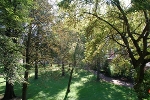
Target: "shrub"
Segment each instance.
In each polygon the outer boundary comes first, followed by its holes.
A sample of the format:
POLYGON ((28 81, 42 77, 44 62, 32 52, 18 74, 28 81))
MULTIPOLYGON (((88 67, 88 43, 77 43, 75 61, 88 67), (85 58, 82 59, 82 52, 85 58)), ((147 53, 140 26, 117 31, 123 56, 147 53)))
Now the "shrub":
POLYGON ((130 62, 129 62, 125 60, 123 61, 125 62, 112 62, 114 61, 109 62, 107 59, 105 62, 104 68, 106 76, 107 75, 113 77, 125 77, 131 79, 131 70, 132 68, 130 62))

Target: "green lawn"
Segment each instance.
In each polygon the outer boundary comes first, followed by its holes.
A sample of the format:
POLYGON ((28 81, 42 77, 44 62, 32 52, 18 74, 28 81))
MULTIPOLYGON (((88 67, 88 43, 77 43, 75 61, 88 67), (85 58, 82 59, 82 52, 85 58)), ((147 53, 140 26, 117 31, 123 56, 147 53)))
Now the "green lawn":
MULTIPOLYGON (((74 72, 71 87, 71 92, 68 94, 67 99, 68 100, 136 100, 133 90, 129 88, 121 86, 119 86, 109 83, 101 81, 99 82, 95 81, 96 78, 95 77, 93 74, 83 70, 77 69, 74 72)), ((62 100, 64 99, 68 81, 69 77, 68 72, 65 77, 61 77, 60 70, 46 71, 43 70, 45 69, 41 69, 40 75, 38 80, 34 80, 34 79, 31 73, 30 78, 29 82, 30 82, 28 89, 28 93, 27 96, 28 100, 62 100)), ((21 96, 21 85, 17 84, 19 85, 15 85, 15 92, 17 96, 21 96)), ((3 94, 4 90, 4 85, 6 84, 1 83, 0 86, 0 94, 3 94)), ((0 82, 4 80, 1 77, 0 82)))

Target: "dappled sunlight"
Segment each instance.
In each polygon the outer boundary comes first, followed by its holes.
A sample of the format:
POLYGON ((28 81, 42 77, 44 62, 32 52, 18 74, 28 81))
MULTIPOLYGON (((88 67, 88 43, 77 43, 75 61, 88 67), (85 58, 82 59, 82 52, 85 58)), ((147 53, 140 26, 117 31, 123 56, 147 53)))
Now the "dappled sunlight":
POLYGON ((44 99, 45 97, 45 100, 47 96, 45 92, 41 91, 38 93, 37 94, 35 97, 35 99, 38 99, 36 100, 40 99, 44 99))
MULTIPOLYGON (((41 73, 40 71, 39 79, 36 80, 34 79, 34 75, 30 77, 29 82, 28 88, 28 92, 27 96, 28 100, 55 100, 53 99, 58 100, 62 100, 62 99, 65 95, 65 93, 67 85, 68 77, 63 77, 59 76, 59 72, 57 71, 42 71, 41 73)), ((22 86, 19 85, 15 86, 15 90, 17 95, 20 96, 20 94, 22 90, 21 91, 21 87, 22 86)))
POLYGON ((64 98, 66 91, 66 89, 62 89, 64 90, 59 91, 54 97, 52 100, 55 98, 57 100, 62 100, 62 98, 64 98))
POLYGON ((132 87, 134 86, 130 83, 118 80, 113 79, 112 82, 113 83, 117 85, 126 86, 132 87))
POLYGON ((81 81, 84 83, 88 82, 91 77, 92 79, 93 75, 88 75, 86 76, 81 78, 81 81))
MULTIPOLYGON (((96 81, 96 77, 92 74, 86 71, 82 70, 77 70, 73 73, 73 77, 71 82, 70 91, 66 98, 66 100, 137 100, 135 99, 134 98, 134 92, 129 88, 112 84, 101 80, 102 81, 96 81)), ((63 100, 63 99, 65 96, 67 88, 69 76, 67 73, 66 76, 62 77, 59 75, 60 71, 46 71, 41 73, 40 72, 39 79, 35 80, 34 79, 34 75, 30 77, 29 81, 30 83, 28 86, 28 91, 27 96, 28 100, 63 100)), ((19 84, 15 86, 15 92, 17 96, 21 96, 21 90, 22 92, 21 85, 20 86, 19 84)), ((2 88, 4 89, 4 87, 0 88, 0 93, 2 88)))
POLYGON ((5 79, 4 78, 0 78, 0 100, 2 98, 4 94, 5 84, 5 79))
POLYGON ((94 76, 90 76, 90 78, 87 77, 89 77, 88 75, 86 76, 81 77, 81 81, 82 85, 77 87, 78 91, 78 99, 76 100, 87 100, 87 95, 88 97, 88 99, 91 100, 93 99, 98 100, 137 100, 135 99, 134 98, 134 92, 131 98, 129 95, 130 91, 133 91, 128 88, 112 84, 113 83, 109 83, 104 81, 97 82, 96 79, 96 77, 94 76))

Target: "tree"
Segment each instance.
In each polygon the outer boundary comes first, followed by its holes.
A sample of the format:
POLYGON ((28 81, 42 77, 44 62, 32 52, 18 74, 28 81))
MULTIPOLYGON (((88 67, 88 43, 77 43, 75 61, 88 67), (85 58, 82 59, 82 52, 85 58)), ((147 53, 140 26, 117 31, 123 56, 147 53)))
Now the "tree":
MULTIPOLYGON (((144 68, 146 63, 150 60, 149 57, 149 49, 146 47, 148 47, 149 39, 149 21, 148 10, 146 9, 143 10, 143 15, 141 14, 140 18, 135 15, 140 12, 132 12, 132 20, 129 19, 131 19, 130 13, 123 9, 119 0, 112 0, 112 2, 114 6, 112 6, 112 9, 116 9, 117 11, 114 13, 119 15, 112 16, 112 19, 114 19, 114 21, 111 22, 110 20, 105 19, 105 18, 98 15, 99 14, 94 14, 90 13, 98 19, 107 24, 114 30, 113 34, 111 34, 112 39, 120 45, 124 47, 127 50, 132 63, 132 64, 136 70, 137 75, 135 81, 136 83, 134 87, 137 93, 139 91, 139 87, 143 87, 141 85, 143 81, 144 77, 144 68), (118 22, 113 23, 115 21, 119 21, 122 27, 123 28, 118 27, 118 22), (122 42, 121 42, 116 38, 119 36, 121 38, 122 42), (139 22, 137 22, 137 20, 142 20, 139 22), (142 16, 144 17, 141 17, 142 16)), ((138 97, 140 100, 145 97, 138 94, 138 97)))
POLYGON ((77 60, 76 59, 78 58, 76 58, 78 50, 78 43, 79 42, 75 43, 74 44, 70 50, 70 54, 72 57, 71 56, 72 60, 73 66, 70 72, 70 75, 67 88, 66 93, 64 100, 66 100, 67 96, 70 91, 70 87, 72 79, 73 72, 75 67, 76 67, 77 60))
MULTIPOLYGON (((52 10, 48 10, 53 8, 52 7, 51 3, 50 5, 48 1, 49 0, 38 0, 34 3, 36 3, 36 6, 34 10, 33 9, 34 16, 33 14, 33 19, 34 19, 33 23, 35 26, 34 31, 33 35, 34 33, 33 39, 32 39, 34 51, 32 51, 33 53, 31 54, 33 54, 35 65, 34 63, 35 67, 35 79, 39 78, 38 77, 38 62, 40 62, 41 60, 41 62, 45 60, 46 59, 42 59, 45 58, 45 57, 42 58, 41 51, 44 50, 45 50, 44 48, 46 47, 40 45, 46 44, 50 44, 49 43, 47 43, 51 41, 47 41, 51 39, 47 39, 46 36, 50 38, 51 38, 50 35, 52 35, 51 30, 51 26, 53 23, 53 19, 54 15, 52 14, 52 10)), ((49 54, 48 52, 47 55, 49 54)), ((47 47, 46 50, 47 49, 48 49, 47 47)), ((48 58, 50 58, 49 56, 48 58)))
POLYGON ((21 68, 20 69, 19 63, 21 56, 21 44, 19 40, 20 40, 20 36, 22 33, 24 25, 23 27, 23 24, 28 21, 26 20, 28 16, 25 15, 28 15, 28 9, 31 3, 31 1, 30 0, 26 1, 20 1, 16 0, 12 1, 6 1, 2 0, 0 1, 0 5, 1 23, 1 30, 0 28, 1 36, 1 43, 0 47, 2 52, 1 53, 1 62, 4 66, 4 70, 6 77, 5 75, 6 81, 6 85, 5 92, 3 100, 7 100, 16 97, 14 93, 14 89, 13 88, 15 81, 21 82, 24 80, 20 77, 19 79, 20 72, 19 74, 21 68), (17 71, 18 69, 19 71, 17 71))
POLYGON ((48 47, 49 41, 47 40, 51 40, 46 38, 46 37, 50 38, 51 33, 50 31, 50 27, 52 22, 52 18, 51 11, 48 10, 51 9, 51 5, 45 0, 36 0, 38 1, 34 1, 34 4, 32 9, 30 9, 30 15, 31 21, 30 23, 26 23, 28 24, 27 33, 25 33, 24 42, 25 48, 26 46, 25 55, 26 60, 25 69, 26 69, 25 72, 24 77, 26 81, 26 82, 23 83, 22 95, 22 99, 24 100, 28 99, 26 98, 28 82, 28 77, 29 73, 28 72, 33 64, 35 67, 35 79, 38 79, 38 68, 39 62, 45 60, 45 57, 42 57, 49 54, 49 52, 45 55, 46 54, 42 52, 46 52, 47 49, 49 51, 47 47, 48 47))
POLYGON ((72 46, 73 43, 77 41, 76 40, 78 33, 77 33, 66 25, 65 22, 66 24, 66 19, 65 17, 61 19, 61 20, 60 22, 60 17, 64 17, 60 14, 57 18, 59 19, 57 20, 55 25, 53 27, 53 31, 55 35, 56 39, 56 40, 58 43, 58 49, 57 54, 58 54, 57 58, 59 62, 57 63, 61 63, 62 67, 61 65, 62 72, 62 76, 66 75, 65 74, 65 67, 64 69, 65 63, 69 62, 70 58, 69 51, 72 46))
POLYGON ((28 82, 27 84, 28 80, 28 75, 29 73, 28 72, 30 68, 30 48, 31 34, 32 27, 30 24, 30 27, 29 32, 27 36, 28 38, 26 42, 25 56, 25 62, 26 60, 25 64, 26 62, 25 66, 25 70, 24 74, 25 82, 23 82, 22 95, 22 100, 26 100, 27 88, 27 86, 28 82))
MULTIPOLYGON (((135 83, 137 83, 134 86, 135 91, 138 93, 138 99, 140 99, 140 100, 145 97, 141 95, 140 96, 139 90, 140 92, 140 88, 138 87, 142 87, 142 83, 144 78, 144 68, 146 63, 150 61, 149 60, 150 52, 148 48, 149 46, 149 35, 150 31, 149 27, 150 23, 149 12, 149 2, 148 0, 144 1, 139 1, 141 0, 135 1, 136 0, 133 1, 131 6, 127 7, 125 7, 124 3, 119 1, 120 0, 110 0, 110 2, 102 3, 101 4, 101 0, 96 0, 95 2, 91 2, 95 4, 91 9, 95 9, 93 10, 85 10, 84 9, 83 14, 86 14, 88 16, 87 14, 94 16, 94 17, 106 26, 103 27, 107 28, 106 27, 109 29, 105 32, 107 32, 105 36, 110 36, 108 37, 117 43, 117 44, 121 46, 127 50, 128 54, 129 57, 133 66, 136 71, 135 83), (102 7, 104 8, 106 9, 102 9, 102 7)), ((72 2, 71 5, 69 2, 68 7, 70 7, 74 3, 76 2, 72 2)), ((100 26, 100 30, 103 30, 102 26, 101 28, 100 26)), ((85 5, 86 4, 82 3, 83 4, 85 5)), ((84 5, 80 6, 82 7, 84 5)))

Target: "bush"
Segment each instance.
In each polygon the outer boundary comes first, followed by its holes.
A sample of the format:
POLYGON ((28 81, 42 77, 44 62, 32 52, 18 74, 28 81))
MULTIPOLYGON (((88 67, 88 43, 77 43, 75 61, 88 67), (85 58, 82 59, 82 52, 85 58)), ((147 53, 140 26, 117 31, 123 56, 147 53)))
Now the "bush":
POLYGON ((126 61, 125 60, 122 64, 122 62, 118 63, 120 62, 116 63, 112 61, 110 62, 107 60, 106 59, 104 67, 105 73, 107 76, 116 77, 125 77, 129 79, 131 79, 131 74, 130 70, 132 69, 131 66, 130 62, 126 61))

